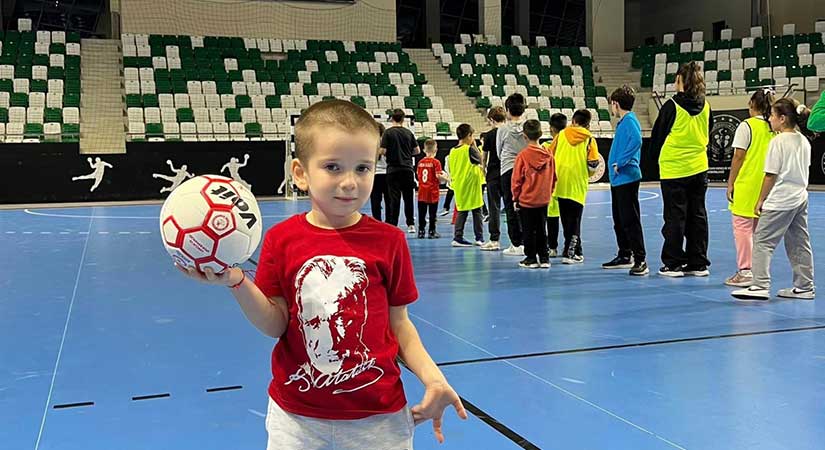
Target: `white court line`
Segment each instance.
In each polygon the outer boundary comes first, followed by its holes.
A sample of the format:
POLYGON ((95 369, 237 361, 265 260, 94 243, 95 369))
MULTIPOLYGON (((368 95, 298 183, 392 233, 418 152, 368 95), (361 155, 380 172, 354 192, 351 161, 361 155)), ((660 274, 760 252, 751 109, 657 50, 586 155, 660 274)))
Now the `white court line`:
MULTIPOLYGON (((86 219, 118 219, 141 220, 159 220, 159 216, 97 216, 87 215, 65 214, 44 213, 30 210, 31 209, 24 209, 23 211, 27 214, 45 217, 67 218, 86 219)), ((292 217, 293 214, 280 214, 276 215, 262 215, 261 218, 287 218, 292 217)))
MULTIPOLYGON (((660 194, 650 191, 640 191, 640 195, 642 193, 651 194, 650 196, 638 199, 640 202, 645 201, 652 200, 660 197, 660 194)), ((585 204, 589 206, 592 205, 609 205, 613 203, 610 201, 604 201, 600 202, 588 202, 585 204)))
POLYGON ((128 235, 132 233, 128 231, 127 231, 121 231, 117 233, 120 235, 128 235))
POLYGON ((52 234, 52 232, 48 231, 42 231, 39 233, 44 235, 48 234, 52 234))
POLYGON ((76 297, 81 272, 84 265, 89 240, 88 236, 92 227, 93 219, 89 220, 89 232, 86 233, 87 237, 84 244, 74 286, 62 335, 50 385, 44 411, 36 441, 35 450, 38 450, 44 428, 58 369, 59 364, 61 357, 74 304, 76 297))
MULTIPOLYGON (((620 421, 654 437, 662 441, 675 448, 682 450, 686 449, 671 441, 624 418, 578 395, 515 364, 507 360, 500 360, 504 363, 554 388, 571 397, 583 402, 588 405, 620 421)), ((444 333, 461 341, 462 342, 475 348, 494 358, 498 358, 499 356, 473 343, 414 314, 409 313, 409 315, 435 328, 444 333)))

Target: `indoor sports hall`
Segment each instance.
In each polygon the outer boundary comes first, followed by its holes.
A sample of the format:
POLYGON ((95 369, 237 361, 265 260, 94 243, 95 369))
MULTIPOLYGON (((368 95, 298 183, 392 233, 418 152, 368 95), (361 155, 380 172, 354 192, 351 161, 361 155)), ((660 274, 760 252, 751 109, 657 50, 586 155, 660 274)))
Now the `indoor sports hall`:
MULTIPOLYGON (((817 113, 825 108, 825 4, 812 0, 667 3, 650 0, 354 0, 350 1, 164 0, 49 1, 21 0, 0 8, 0 345, 0 450, 323 449, 819 449, 825 446, 825 311, 820 298, 781 298, 778 289, 800 287, 800 274, 810 265, 816 285, 825 256, 825 142, 817 113), (296 121, 315 104, 339 100, 355 103, 386 128, 408 129, 421 150, 412 163, 435 157, 451 183, 440 182, 434 238, 427 238, 416 207, 411 217, 385 193, 377 218, 384 232, 371 243, 376 252, 396 250, 389 237, 405 235, 418 295, 406 311, 424 347, 468 413, 462 421, 453 406, 443 408, 443 444, 438 443, 431 419, 420 420, 408 445, 286 443, 273 432, 273 338, 260 333, 233 295, 251 285, 267 259, 290 264, 293 253, 273 253, 250 231, 237 257, 245 277, 219 286, 189 280, 172 262, 234 271, 221 246, 247 225, 260 233, 322 206, 311 180, 296 172, 296 121), (497 212, 490 203, 490 154, 502 155, 503 141, 486 144, 490 113, 501 106, 512 123, 535 122, 555 165, 554 193, 565 175, 556 118, 590 116, 584 148, 597 147, 597 160, 586 157, 586 200, 578 218, 582 260, 566 247, 563 229, 549 268, 531 270, 525 248, 515 255, 506 198, 497 212), (804 155, 804 208, 808 248, 787 235, 766 261, 760 253, 772 210, 764 203, 753 231, 753 287, 765 260, 771 272, 770 299, 732 297, 731 277, 745 274, 734 205, 745 174, 739 129, 758 120, 753 98, 770 94, 768 132, 753 201, 767 179, 776 181, 765 203, 793 174, 772 170, 778 136, 793 135, 801 146, 783 154, 804 155), (676 132, 660 134, 668 113, 675 127, 693 117, 675 100, 689 91, 684 69, 697 66, 708 110, 702 144, 703 168, 707 266, 666 270, 673 187, 664 156, 676 132), (634 93, 632 108, 640 136, 635 155, 638 217, 650 271, 640 277, 602 267, 617 255, 617 175, 612 163, 625 141, 619 91, 634 93), (471 163, 484 168, 482 239, 474 243, 472 215, 463 230, 469 247, 457 246, 455 215, 464 213, 457 149, 468 146, 471 163), (216 246, 197 259, 183 234, 205 234, 216 246), (500 215, 500 249, 485 252, 475 244, 489 243, 494 214, 500 215), (232 232, 214 231, 217 215, 233 224, 232 232), (179 195, 207 174, 192 197, 179 195), (184 226, 185 214, 197 215, 197 226, 184 226), (462 123, 474 130, 469 145, 462 123), (775 109, 785 101, 793 112, 775 109)), ((396 355, 411 424, 431 393, 412 362, 396 355)), ((359 224, 376 214, 368 195, 351 209, 359 224)), ((302 310, 288 320, 310 340, 302 310)), ((381 138, 379 155, 391 162, 392 143, 381 138)), ((697 237, 688 224, 682 235, 688 244, 697 237)), ((311 383, 299 372, 287 384, 311 383)), ((286 244, 308 237, 286 234, 286 244)), ((284 294, 286 305, 304 303, 284 294)))

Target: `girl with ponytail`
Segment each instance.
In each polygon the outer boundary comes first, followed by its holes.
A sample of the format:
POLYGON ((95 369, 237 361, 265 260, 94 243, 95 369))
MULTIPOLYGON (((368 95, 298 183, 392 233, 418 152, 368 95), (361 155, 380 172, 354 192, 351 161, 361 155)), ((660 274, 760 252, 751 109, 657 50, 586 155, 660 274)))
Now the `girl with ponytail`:
POLYGON ((752 281, 752 258, 753 236, 757 221, 755 211, 764 176, 764 165, 769 144, 774 135, 769 120, 774 99, 773 89, 766 88, 755 91, 749 102, 750 118, 741 122, 736 131, 733 142, 734 152, 727 189, 727 197, 732 215, 732 223, 736 249, 738 270, 735 274, 725 280, 725 285, 737 287, 748 287, 752 281))
POLYGON ((707 257, 708 237, 708 222, 705 204, 708 164, 707 150, 712 118, 709 104, 705 100, 705 85, 702 69, 697 63, 692 62, 682 66, 677 73, 676 84, 677 94, 662 106, 652 131, 650 148, 659 155, 659 165, 665 224, 662 230, 664 241, 661 256, 663 266, 659 271, 660 275, 669 277, 698 276, 708 276, 710 262, 707 257))
POLYGON ((769 271, 772 255, 780 240, 784 239, 785 248, 793 271, 793 287, 779 290, 778 297, 811 300, 815 297, 813 258, 808 227, 808 198, 807 189, 811 156, 811 144, 800 131, 806 124, 811 111, 791 98, 783 98, 774 103, 769 121, 773 130, 778 133, 770 142, 764 167, 765 175, 754 212, 759 218, 753 240, 753 281, 750 287, 731 293, 735 298, 745 301, 766 301, 770 299, 771 280, 769 271))

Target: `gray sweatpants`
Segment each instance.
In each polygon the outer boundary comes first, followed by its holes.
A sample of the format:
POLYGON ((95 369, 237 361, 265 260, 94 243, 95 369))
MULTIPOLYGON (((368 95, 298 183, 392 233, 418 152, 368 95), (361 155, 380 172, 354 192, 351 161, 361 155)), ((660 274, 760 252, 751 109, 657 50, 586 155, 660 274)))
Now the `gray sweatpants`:
POLYGON ((413 450, 414 421, 408 406, 395 413, 377 415, 358 420, 326 420, 300 416, 283 411, 270 397, 266 422, 266 427, 268 434, 268 450, 413 450))
POLYGON ((770 265, 772 256, 776 247, 783 237, 786 250, 793 272, 793 287, 802 290, 809 290, 814 288, 814 265, 807 220, 808 212, 808 201, 794 209, 785 211, 777 211, 763 210, 759 218, 753 240, 753 286, 765 289, 770 289, 771 282, 770 273, 770 265))

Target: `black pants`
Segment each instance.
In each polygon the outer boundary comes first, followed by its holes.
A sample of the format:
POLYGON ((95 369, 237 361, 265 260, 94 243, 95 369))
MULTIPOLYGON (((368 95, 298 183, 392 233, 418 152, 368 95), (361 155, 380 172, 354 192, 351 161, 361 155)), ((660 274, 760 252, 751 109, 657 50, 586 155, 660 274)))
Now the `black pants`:
POLYGON ((547 217, 546 219, 547 239, 548 249, 558 249, 558 236, 560 224, 560 217, 547 217))
POLYGON ((581 222, 583 211, 583 205, 573 200, 560 198, 558 199, 560 216, 565 241, 563 255, 568 255, 568 250, 574 237, 576 237, 576 242, 574 250, 574 255, 582 256, 581 233, 581 222))
POLYGON ((544 262, 549 261, 549 254, 547 244, 546 228, 547 206, 532 208, 522 207, 519 212, 523 231, 524 250, 526 259, 544 262))
POLYGON ((489 213, 486 202, 484 200, 484 195, 486 191, 486 180, 485 182, 482 186, 482 203, 483 201, 482 208, 482 214, 483 216, 487 216, 490 214, 489 213))
POLYGON ((693 267, 709 266, 710 262, 707 257, 708 239, 708 221, 705 200, 708 182, 707 171, 693 176, 677 179, 661 180, 661 188, 664 207, 663 215, 665 223, 662 229, 664 240, 661 257, 662 263, 667 266, 673 268, 685 265, 693 267))
POLYGON ((489 214, 488 217, 488 228, 490 236, 490 241, 498 242, 500 239, 500 222, 501 200, 501 186, 500 179, 487 180, 487 193, 489 214))
POLYGON ((445 196, 444 204, 443 209, 446 211, 451 211, 451 205, 454 195, 454 191, 451 189, 449 187, 445 196))
POLYGON ((646 260, 646 255, 640 211, 639 200, 639 191, 640 181, 611 187, 612 213, 618 248, 618 257, 628 258, 632 256, 637 263, 646 260))
POLYGON ((419 201, 418 204, 418 227, 419 233, 424 233, 425 229, 427 212, 429 214, 429 233, 432 234, 436 232, 436 216, 438 207, 438 203, 427 203, 419 201))
POLYGON ((522 230, 520 222, 519 214, 515 211, 511 188, 512 176, 512 170, 501 174, 501 183, 500 187, 507 217, 508 235, 513 246, 520 246, 523 244, 522 235, 522 230))
POLYGON ((387 174, 376 174, 374 180, 373 188, 370 196, 371 210, 372 216, 379 221, 382 221, 382 200, 387 206, 389 202, 387 187, 387 174))
POLYGON ((472 212, 473 228, 476 241, 483 241, 483 225, 481 208, 477 208, 471 211, 458 211, 454 227, 454 240, 458 240, 463 239, 464 233, 464 228, 468 215, 472 212))
POLYGON ((414 226, 414 214, 415 204, 413 199, 415 187, 414 172, 410 170, 401 170, 387 174, 387 181, 389 200, 387 205, 386 222, 397 227, 399 221, 401 201, 403 196, 405 217, 407 226, 414 226))

